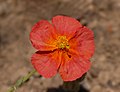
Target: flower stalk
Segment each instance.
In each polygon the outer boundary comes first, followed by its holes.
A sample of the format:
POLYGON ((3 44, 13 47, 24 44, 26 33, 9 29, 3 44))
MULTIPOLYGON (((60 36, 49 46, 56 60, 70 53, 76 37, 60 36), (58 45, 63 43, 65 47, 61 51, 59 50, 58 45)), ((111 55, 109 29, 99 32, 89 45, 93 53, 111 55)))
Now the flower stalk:
POLYGON ((36 70, 33 70, 25 76, 17 80, 15 84, 11 87, 9 88, 7 92, 15 92, 17 88, 21 86, 29 79, 30 79, 31 76, 35 74, 36 70))

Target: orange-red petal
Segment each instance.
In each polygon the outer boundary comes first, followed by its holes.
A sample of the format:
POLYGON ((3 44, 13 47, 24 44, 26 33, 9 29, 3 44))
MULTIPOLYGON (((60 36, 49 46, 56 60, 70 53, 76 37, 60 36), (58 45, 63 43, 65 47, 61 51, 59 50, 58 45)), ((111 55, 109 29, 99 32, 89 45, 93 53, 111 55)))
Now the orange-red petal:
POLYGON ((77 53, 79 53, 79 57, 80 55, 81 57, 86 59, 89 60, 92 56, 94 52, 95 48, 94 41, 94 35, 92 31, 86 27, 81 27, 83 28, 79 28, 79 29, 76 33, 74 37, 75 38, 72 38, 69 42, 71 49, 70 47, 70 52, 77 53))
POLYGON ((49 78, 53 76, 57 73, 58 68, 60 64, 60 60, 59 53, 58 51, 50 52, 43 52, 39 51, 34 54, 33 55, 31 60, 34 67, 38 72, 38 73, 46 78, 49 78))
POLYGON ((64 59, 63 57, 61 65, 59 71, 59 72, 61 76, 64 81, 71 81, 75 80, 79 78, 85 73, 88 71, 91 65, 91 62, 88 60, 82 58, 76 55, 71 55, 71 57, 69 57, 66 55, 64 55, 64 59))
POLYGON ((71 38, 79 27, 83 27, 82 26, 79 21, 78 21, 74 18, 66 16, 62 16, 58 15, 58 16, 53 17, 52 22, 56 29, 59 34, 59 35, 63 35, 67 36, 68 39, 71 38))
POLYGON ((48 21, 44 20, 42 20, 40 21, 34 25, 30 34, 30 39, 32 43, 33 46, 37 49, 41 51, 43 51, 54 50, 55 48, 55 46, 53 44, 54 40, 56 37, 56 32, 53 26, 52 27, 52 23, 51 25, 48 21))

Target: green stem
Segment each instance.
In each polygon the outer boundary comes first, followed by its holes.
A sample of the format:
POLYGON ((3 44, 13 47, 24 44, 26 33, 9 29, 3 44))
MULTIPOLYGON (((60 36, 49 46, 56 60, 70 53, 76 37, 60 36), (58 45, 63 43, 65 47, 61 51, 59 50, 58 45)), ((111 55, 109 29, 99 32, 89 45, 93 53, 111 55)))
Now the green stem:
POLYGON ((84 79, 86 75, 86 72, 83 76, 78 79, 74 81, 64 82, 62 86, 65 91, 66 92, 79 92, 80 88, 80 81, 81 83, 84 79))
POLYGON ((16 82, 12 87, 11 86, 7 92, 15 92, 17 88, 24 84, 34 73, 35 75, 36 70, 33 70, 25 76, 16 81, 16 82))

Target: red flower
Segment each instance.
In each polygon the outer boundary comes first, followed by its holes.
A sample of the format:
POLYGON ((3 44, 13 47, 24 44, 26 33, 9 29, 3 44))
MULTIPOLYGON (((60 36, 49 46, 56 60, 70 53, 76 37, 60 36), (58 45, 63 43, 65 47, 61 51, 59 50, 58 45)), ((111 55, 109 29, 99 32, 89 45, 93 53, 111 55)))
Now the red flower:
POLYGON ((58 71, 64 81, 72 81, 76 79, 81 77, 82 75, 88 71, 91 65, 91 63, 89 60, 93 54, 94 52, 94 41, 93 32, 89 29, 84 26, 83 26, 75 19, 70 17, 64 16, 56 16, 52 18, 52 23, 51 25, 48 21, 44 20, 39 21, 38 23, 34 25, 30 34, 30 39, 34 47, 38 50, 32 57, 32 63, 36 70, 43 76, 47 78, 54 76, 58 71))

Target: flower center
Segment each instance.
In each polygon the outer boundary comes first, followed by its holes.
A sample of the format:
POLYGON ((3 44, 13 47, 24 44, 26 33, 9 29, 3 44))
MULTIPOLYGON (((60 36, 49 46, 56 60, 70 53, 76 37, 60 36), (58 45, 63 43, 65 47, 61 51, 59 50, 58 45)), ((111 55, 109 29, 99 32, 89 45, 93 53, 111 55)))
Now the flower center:
POLYGON ((68 43, 68 41, 66 37, 67 36, 58 36, 58 37, 56 41, 56 46, 60 49, 66 49, 64 48, 69 49, 70 47, 68 43))

